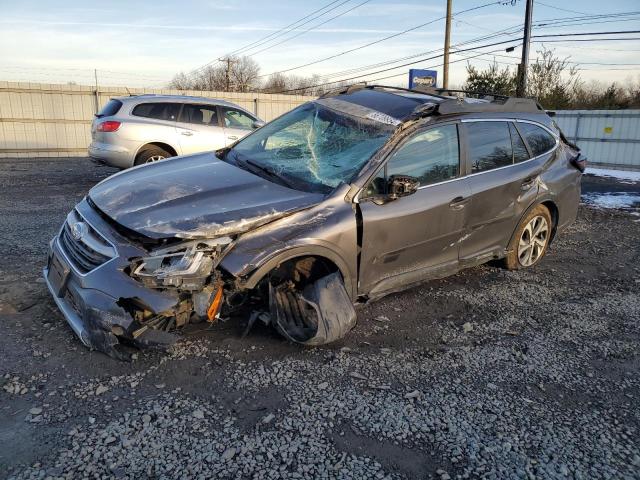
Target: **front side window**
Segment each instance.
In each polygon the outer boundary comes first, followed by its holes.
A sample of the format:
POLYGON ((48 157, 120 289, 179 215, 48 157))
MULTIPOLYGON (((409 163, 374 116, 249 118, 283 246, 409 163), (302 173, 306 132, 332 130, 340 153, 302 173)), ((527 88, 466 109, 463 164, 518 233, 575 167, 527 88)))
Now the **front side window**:
POLYGON ((519 122, 518 125, 518 129, 526 140, 532 152, 533 156, 537 156, 548 152, 554 148, 556 144, 555 138, 547 131, 541 127, 529 123, 519 122))
POLYGON ((502 167, 513 164, 513 155, 509 125, 507 122, 492 122, 472 122, 467 124, 467 128, 469 148, 469 154, 472 164, 472 173, 477 173, 502 167))
POLYGON ((132 115, 142 117, 161 120, 176 121, 179 110, 179 104, 171 103, 144 103, 136 106, 132 111, 132 115))
POLYGON ((224 126, 228 128, 251 129, 253 128, 253 123, 255 119, 247 114, 241 111, 234 109, 223 107, 222 111, 224 126))
POLYGON ((400 147, 389 160, 387 166, 387 177, 394 175, 405 175, 417 178, 423 186, 448 180, 457 177, 459 173, 459 151, 457 127, 452 124, 430 129, 416 134, 400 147))
POLYGON ((185 104, 180 115, 180 122, 203 125, 214 126, 218 126, 217 107, 214 105, 203 105, 185 104))
POLYGON ((342 183, 349 183, 376 151, 387 141, 394 130, 395 126, 369 118, 333 109, 316 102, 309 102, 274 120, 243 139, 227 154, 230 159, 240 166, 259 174, 258 170, 267 171, 280 177, 294 188, 327 193, 342 183))

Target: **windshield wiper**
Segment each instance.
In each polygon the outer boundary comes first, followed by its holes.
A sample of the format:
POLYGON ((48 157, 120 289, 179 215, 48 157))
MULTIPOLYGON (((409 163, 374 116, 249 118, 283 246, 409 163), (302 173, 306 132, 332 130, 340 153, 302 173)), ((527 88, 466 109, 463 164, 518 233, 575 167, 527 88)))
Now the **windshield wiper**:
POLYGON ((283 185, 289 188, 294 189, 291 183, 283 178, 276 172, 270 168, 259 164, 249 159, 245 159, 247 160, 242 160, 243 162, 260 171, 266 174, 270 177, 276 180, 283 185))

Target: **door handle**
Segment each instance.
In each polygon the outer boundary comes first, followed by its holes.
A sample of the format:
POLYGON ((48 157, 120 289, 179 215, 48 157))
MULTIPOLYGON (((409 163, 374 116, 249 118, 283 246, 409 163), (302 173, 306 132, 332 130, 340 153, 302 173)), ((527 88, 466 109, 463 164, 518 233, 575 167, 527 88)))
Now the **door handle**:
POLYGON ((464 208, 471 198, 467 197, 458 196, 453 199, 449 204, 450 208, 453 210, 460 210, 464 208))
POLYGON ((530 189, 534 184, 536 179, 536 177, 529 177, 522 181, 521 188, 522 191, 526 191, 530 189))
POLYGON ((237 140, 238 138, 238 136, 233 135, 229 135, 227 138, 230 140, 237 140))
POLYGON ((182 131, 181 134, 185 136, 192 136, 193 134, 192 132, 188 131, 182 131))

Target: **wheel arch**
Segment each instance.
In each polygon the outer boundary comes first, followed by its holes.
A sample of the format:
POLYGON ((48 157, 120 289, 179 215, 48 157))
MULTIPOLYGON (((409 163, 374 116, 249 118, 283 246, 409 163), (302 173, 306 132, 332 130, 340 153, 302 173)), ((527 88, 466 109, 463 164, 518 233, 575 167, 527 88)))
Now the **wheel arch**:
POLYGON ((155 146, 163 149, 170 153, 174 156, 178 156, 177 149, 165 142, 157 141, 148 142, 139 147, 134 157, 134 160, 137 160, 139 156, 147 147, 151 146, 155 146))
POLYGON ((242 286, 249 289, 255 288, 262 279, 272 271, 282 264, 296 259, 300 259, 310 257, 315 257, 331 264, 341 273, 347 291, 353 302, 356 297, 357 287, 354 276, 351 272, 346 261, 336 252, 324 246, 318 245, 311 246, 302 246, 294 247, 278 253, 270 257, 259 265, 241 280, 242 286))
POLYGON ((538 199, 534 202, 525 210, 523 212, 515 226, 513 231, 509 238, 508 246, 510 246, 515 236, 522 221, 532 210, 541 205, 545 206, 551 214, 552 224, 551 236, 549 240, 550 245, 555 236, 557 229, 559 217, 559 210, 555 201, 551 198, 547 197, 543 197, 538 199))

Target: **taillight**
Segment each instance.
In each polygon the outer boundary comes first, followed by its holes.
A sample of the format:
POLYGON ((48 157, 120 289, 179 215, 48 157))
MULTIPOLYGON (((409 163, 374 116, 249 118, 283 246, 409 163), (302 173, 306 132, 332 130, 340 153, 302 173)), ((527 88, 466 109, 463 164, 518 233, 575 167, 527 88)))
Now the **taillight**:
POLYGON ((582 173, 586 170, 587 162, 587 158, 579 153, 575 156, 575 157, 571 159, 571 164, 576 168, 582 173))
POLYGON ((97 131, 102 132, 113 132, 118 130, 121 124, 121 122, 115 121, 105 121, 97 125, 97 131))

